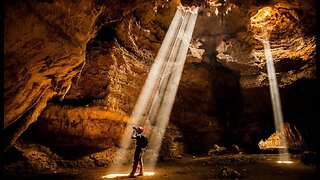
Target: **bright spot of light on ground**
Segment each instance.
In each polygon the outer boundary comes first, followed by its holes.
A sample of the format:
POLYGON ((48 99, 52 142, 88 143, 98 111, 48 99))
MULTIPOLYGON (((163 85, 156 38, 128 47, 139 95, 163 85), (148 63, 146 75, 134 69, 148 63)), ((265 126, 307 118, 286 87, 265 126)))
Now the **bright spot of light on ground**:
MULTIPOLYGON (((102 178, 111 178, 122 177, 126 177, 130 175, 128 174, 109 174, 105 176, 102 176, 102 178)), ((156 173, 154 172, 144 172, 144 175, 142 176, 152 176, 156 173)), ((137 173, 134 175, 136 176, 139 174, 137 173)))
POLYGON ((294 162, 292 161, 277 161, 277 163, 288 164, 290 164, 294 162))

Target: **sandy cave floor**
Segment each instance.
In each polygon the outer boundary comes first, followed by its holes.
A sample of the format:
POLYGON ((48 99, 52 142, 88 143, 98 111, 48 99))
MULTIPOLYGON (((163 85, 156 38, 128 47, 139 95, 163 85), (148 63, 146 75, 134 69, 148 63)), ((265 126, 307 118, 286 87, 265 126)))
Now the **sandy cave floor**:
MULTIPOLYGON (((275 180, 316 179, 316 165, 305 165, 300 160, 300 155, 291 155, 290 160, 294 162, 291 164, 280 164, 276 162, 280 157, 276 154, 244 154, 242 155, 223 155, 210 157, 208 156, 197 157, 193 156, 186 156, 180 159, 172 160, 165 160, 158 162, 154 170, 155 175, 151 176, 139 176, 134 178, 130 178, 123 176, 111 179, 154 179, 177 180, 218 179, 246 179, 275 180)), ((107 167, 101 168, 69 169, 61 169, 56 173, 36 175, 21 177, 7 177, 7 179, 31 179, 58 180, 66 179, 88 180, 109 179, 104 177, 109 174, 128 174, 130 171, 130 165, 126 167, 113 169, 111 173, 107 167)), ((152 171, 146 167, 145 167, 145 172, 152 171)))

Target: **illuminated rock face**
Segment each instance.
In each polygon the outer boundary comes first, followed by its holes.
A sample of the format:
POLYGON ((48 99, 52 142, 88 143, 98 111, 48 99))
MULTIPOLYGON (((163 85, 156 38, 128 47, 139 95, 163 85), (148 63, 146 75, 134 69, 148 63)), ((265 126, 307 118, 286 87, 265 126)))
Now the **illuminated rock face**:
MULTIPOLYGON (((42 141, 50 145, 65 147, 81 146, 99 149, 106 149, 117 144, 122 131, 128 121, 146 77, 172 19, 179 1, 138 1, 126 2, 110 1, 106 4, 98 1, 87 1, 67 2, 63 1, 33 2, 23 2, 7 3, 5 7, 5 42, 4 46, 5 78, 4 87, 5 103, 5 132, 11 145, 27 129, 36 137, 43 137, 42 141), (30 124, 34 125, 28 129, 30 124)), ((280 87, 280 94, 283 101, 284 120, 299 126, 303 131, 309 131, 315 118, 315 108, 307 106, 315 96, 315 13, 313 3, 301 2, 294 4, 260 4, 254 1, 247 1, 242 4, 236 1, 229 1, 235 5, 225 16, 212 14, 208 16, 209 9, 201 7, 192 39, 170 121, 174 126, 167 135, 168 144, 174 144, 176 151, 168 153, 177 157, 185 151, 190 152, 205 153, 215 144, 237 144, 250 147, 256 146, 263 136, 269 135, 274 132, 272 114, 264 56, 263 45, 256 37, 260 31, 251 26, 250 18, 265 6, 272 6, 284 20, 272 18, 280 21, 271 33, 270 42, 280 87), (306 111, 309 116, 303 116, 306 111)), ((312 131, 307 137, 312 145, 312 131)))
POLYGON ((286 148, 288 147, 294 149, 301 149, 305 146, 304 141, 299 130, 295 127, 291 128, 289 123, 284 123, 284 136, 281 136, 279 132, 277 131, 265 140, 261 140, 258 145, 261 150, 273 150, 277 149, 286 148))
POLYGON ((75 3, 60 1, 50 3, 20 2, 6 2, 5 9, 4 64, 5 72, 4 93, 5 97, 4 106, 4 127, 13 126, 14 132, 8 139, 10 146, 17 138, 31 123, 35 121, 42 111, 46 106, 48 100, 54 96, 58 96, 63 97, 72 83, 73 77, 79 73, 79 69, 85 58, 85 47, 88 40, 93 37, 97 29, 95 22, 100 12, 101 6, 85 1, 75 3))
POLYGON ((131 12, 133 3, 126 4, 122 4, 116 1, 108 1, 108 8, 103 2, 93 1, 86 1, 68 2, 62 1, 24 2, 16 1, 14 2, 6 2, 5 6, 4 65, 5 70, 4 75, 5 80, 4 85, 4 112, 5 116, 4 121, 4 125, 7 135, 7 147, 11 146, 15 141, 39 116, 46 106, 48 100, 52 98, 63 99, 72 86, 77 80, 79 74, 85 62, 86 50, 86 46, 89 40, 95 36, 97 31, 103 23, 107 24, 121 18, 122 14, 115 13, 119 10, 124 13, 131 12))

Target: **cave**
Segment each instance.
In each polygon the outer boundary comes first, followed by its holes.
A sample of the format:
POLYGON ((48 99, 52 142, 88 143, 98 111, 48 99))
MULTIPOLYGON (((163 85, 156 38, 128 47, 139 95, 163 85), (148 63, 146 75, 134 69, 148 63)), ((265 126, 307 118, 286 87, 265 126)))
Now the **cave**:
POLYGON ((250 0, 246 1, 232 0, 120 0, 116 1, 88 0, 69 1, 55 0, 38 1, 32 0, 4 1, 4 170, 5 178, 74 179, 94 179, 107 178, 106 174, 116 161, 121 160, 125 167, 117 169, 118 173, 126 173, 131 166, 135 143, 128 138, 125 150, 128 156, 121 156, 116 153, 123 147, 123 138, 136 124, 132 120, 144 118, 144 132, 150 141, 143 154, 147 177, 148 163, 154 161, 152 179, 260 179, 304 179, 317 179, 319 158, 317 134, 318 109, 316 103, 317 94, 316 49, 316 0, 250 0), (276 115, 268 60, 274 65, 276 84, 280 106, 283 130, 279 132, 275 119, 276 115), (292 164, 275 163, 280 155, 289 154, 292 164), (151 79, 153 73, 164 73, 171 67, 170 76, 159 75, 159 79, 151 79), (156 116, 152 117, 153 107, 149 107, 151 103, 160 103, 156 116), (150 98, 144 107, 139 103, 150 92, 150 98), (286 140, 284 149, 289 152, 282 153, 283 147, 282 140, 286 140), (181 71, 177 68, 178 60, 182 62, 181 71), (164 64, 161 68, 155 67, 163 60, 164 64), (148 84, 155 84, 153 89, 148 84), (194 25, 190 25, 192 17, 194 25), (161 129, 156 124, 162 124, 161 129))

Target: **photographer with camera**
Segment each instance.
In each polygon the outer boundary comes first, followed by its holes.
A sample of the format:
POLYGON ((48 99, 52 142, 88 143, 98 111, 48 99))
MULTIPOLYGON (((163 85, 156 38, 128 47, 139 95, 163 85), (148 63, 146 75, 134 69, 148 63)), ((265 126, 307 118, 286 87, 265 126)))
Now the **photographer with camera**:
POLYGON ((140 168, 140 172, 139 172, 138 176, 143 176, 143 158, 142 160, 143 149, 147 147, 148 141, 147 137, 141 134, 144 130, 144 128, 142 127, 137 127, 139 128, 133 127, 134 130, 131 136, 131 139, 135 139, 136 141, 136 145, 133 162, 132 170, 129 176, 133 178, 139 163, 140 168))

